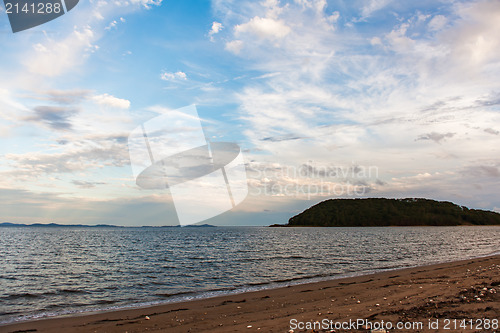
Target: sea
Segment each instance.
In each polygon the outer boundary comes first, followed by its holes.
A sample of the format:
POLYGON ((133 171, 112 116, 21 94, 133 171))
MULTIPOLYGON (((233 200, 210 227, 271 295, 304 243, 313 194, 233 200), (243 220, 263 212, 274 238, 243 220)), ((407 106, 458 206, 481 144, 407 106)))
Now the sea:
POLYGON ((81 313, 138 307, 212 297, 371 273, 375 272, 485 256, 500 253, 500 227, 490 226, 466 227, 275 228, 261 227, 132 228, 0 227, 0 324, 81 313))

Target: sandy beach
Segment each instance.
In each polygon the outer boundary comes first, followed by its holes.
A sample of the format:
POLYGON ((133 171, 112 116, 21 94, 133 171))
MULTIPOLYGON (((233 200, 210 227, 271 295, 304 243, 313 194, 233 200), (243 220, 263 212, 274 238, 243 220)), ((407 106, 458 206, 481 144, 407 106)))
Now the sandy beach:
POLYGON ((368 275, 227 296, 151 307, 69 317, 47 319, 1 326, 0 332, 147 332, 151 331, 166 332, 284 332, 371 332, 384 332, 376 329, 383 328, 391 332, 498 332, 498 321, 500 317, 500 255, 429 266, 397 270, 368 275))

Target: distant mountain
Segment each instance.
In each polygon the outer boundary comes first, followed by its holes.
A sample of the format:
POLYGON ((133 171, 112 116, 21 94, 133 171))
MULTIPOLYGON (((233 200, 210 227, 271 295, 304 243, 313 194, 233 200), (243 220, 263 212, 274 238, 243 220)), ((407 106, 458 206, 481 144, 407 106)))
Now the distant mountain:
MULTIPOLYGON (((49 228, 56 227, 82 228, 172 228, 181 227, 180 225, 168 226, 157 226, 159 227, 153 226, 130 226, 130 227, 111 225, 104 224, 94 225, 72 224, 71 225, 51 223, 47 224, 38 223, 32 224, 21 224, 5 222, 4 223, 0 223, 0 227, 45 227, 49 228)), ((201 225, 189 225, 185 227, 216 227, 208 224, 203 224, 201 225)))
POLYGON ((27 226, 24 224, 19 224, 4 222, 5 223, 0 223, 0 227, 12 227, 23 226, 27 226))
POLYGON ((191 225, 188 225, 183 227, 196 227, 194 228, 199 227, 216 227, 216 226, 208 224, 203 224, 197 225, 199 224, 195 224, 191 225))
POLYGON ((0 223, 0 227, 45 227, 49 228, 58 227, 67 227, 76 228, 74 227, 83 228, 120 228, 120 226, 110 225, 101 224, 99 225, 94 225, 72 224, 71 225, 61 224, 52 223, 46 224, 41 223, 27 224, 23 224, 4 222, 5 223, 0 223))
POLYGON ((334 227, 363 226, 445 226, 468 225, 500 225, 500 214, 490 211, 471 209, 451 203, 418 198, 395 199, 375 198, 366 199, 333 199, 322 202, 289 219, 287 226, 311 226, 334 227))

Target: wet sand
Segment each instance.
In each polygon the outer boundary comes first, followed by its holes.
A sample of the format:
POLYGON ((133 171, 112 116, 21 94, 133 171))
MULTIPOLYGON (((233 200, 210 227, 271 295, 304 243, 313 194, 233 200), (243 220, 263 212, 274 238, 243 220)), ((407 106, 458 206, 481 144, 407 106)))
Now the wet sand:
POLYGON ((213 298, 158 306, 60 318, 55 318, 0 326, 0 332, 150 332, 289 332, 291 328, 295 332, 351 332, 384 332, 374 330, 381 321, 394 326, 389 332, 500 332, 499 328, 495 328, 495 321, 500 320, 500 255, 488 257, 407 269, 403 269, 362 276, 213 298), (398 322, 412 325, 401 329, 395 328, 398 322), (488 326, 484 318, 491 320, 488 326))

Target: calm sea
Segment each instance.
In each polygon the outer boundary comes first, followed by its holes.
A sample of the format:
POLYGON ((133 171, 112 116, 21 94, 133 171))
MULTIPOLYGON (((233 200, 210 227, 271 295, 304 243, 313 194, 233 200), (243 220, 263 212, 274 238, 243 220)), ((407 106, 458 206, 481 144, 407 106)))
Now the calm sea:
POLYGON ((51 228, 0 228, 0 323, 90 311, 132 307, 201 298, 346 276, 365 274, 376 271, 470 258, 500 252, 500 227, 332 228, 199 227, 195 228, 102 228, 97 229, 51 228))

